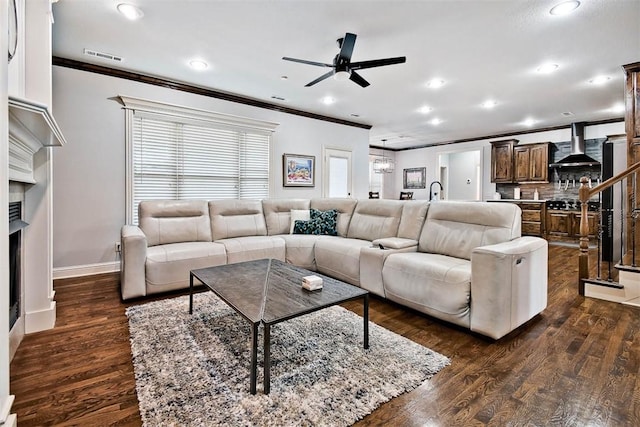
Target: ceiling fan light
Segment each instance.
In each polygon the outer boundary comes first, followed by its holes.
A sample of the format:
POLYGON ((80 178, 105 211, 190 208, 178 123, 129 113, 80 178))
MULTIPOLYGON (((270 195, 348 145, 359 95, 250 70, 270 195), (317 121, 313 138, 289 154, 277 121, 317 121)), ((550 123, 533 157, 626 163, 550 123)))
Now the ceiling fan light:
POLYGON ((333 78, 338 81, 344 81, 349 79, 350 77, 350 72, 343 70, 344 71, 339 71, 334 74, 333 78))

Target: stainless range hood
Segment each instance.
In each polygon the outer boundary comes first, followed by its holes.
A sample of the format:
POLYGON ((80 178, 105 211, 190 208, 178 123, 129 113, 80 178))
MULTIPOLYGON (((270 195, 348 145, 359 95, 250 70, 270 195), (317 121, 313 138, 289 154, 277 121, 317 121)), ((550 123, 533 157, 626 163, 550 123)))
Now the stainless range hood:
POLYGON ((551 167, 576 167, 601 166, 600 162, 590 157, 585 154, 584 126, 584 122, 572 123, 571 154, 557 162, 549 165, 551 167))

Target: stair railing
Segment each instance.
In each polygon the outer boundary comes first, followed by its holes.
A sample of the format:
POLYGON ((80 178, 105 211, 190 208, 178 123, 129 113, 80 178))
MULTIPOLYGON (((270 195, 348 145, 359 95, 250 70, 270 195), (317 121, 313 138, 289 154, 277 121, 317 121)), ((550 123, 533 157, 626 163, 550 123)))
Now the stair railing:
MULTIPOLYGON (((635 203, 636 183, 636 173, 640 168, 640 162, 637 162, 622 172, 610 178, 598 185, 592 188, 588 186, 589 178, 583 176, 580 180, 579 197, 581 204, 580 233, 579 276, 579 295, 585 295, 585 281, 589 276, 589 253, 588 201, 594 196, 611 187, 615 184, 633 175, 631 195, 629 209, 631 221, 628 227, 631 238, 625 239, 631 244, 632 250, 632 263, 635 263, 635 218, 637 215, 637 211, 635 203)), ((621 228, 624 230, 624 223, 621 228)), ((624 195, 622 191, 623 197, 629 197, 624 195)), ((622 216, 624 219, 624 212, 622 216)))

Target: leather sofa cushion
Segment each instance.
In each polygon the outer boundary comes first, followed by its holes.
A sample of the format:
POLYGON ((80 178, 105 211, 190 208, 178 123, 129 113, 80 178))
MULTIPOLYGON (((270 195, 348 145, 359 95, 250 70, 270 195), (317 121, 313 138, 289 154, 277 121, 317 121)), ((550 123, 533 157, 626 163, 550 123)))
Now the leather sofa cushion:
POLYGON ((371 242, 364 240, 326 236, 316 241, 315 248, 315 255, 317 270, 322 273, 354 285, 359 285, 360 281, 360 250, 364 247, 371 247, 371 242))
POLYGON ((444 319, 469 328, 470 295, 471 283, 471 261, 442 255, 416 252, 407 253, 395 253, 388 256, 383 267, 382 274, 385 285, 385 293, 387 298, 439 318, 444 319))
POLYGON ((427 213, 429 206, 429 202, 425 201, 407 201, 403 203, 403 210, 398 230, 397 237, 415 240, 418 240, 427 215, 427 213))
POLYGON ((263 236, 267 235, 267 230, 262 207, 262 201, 246 200, 237 200, 221 200, 209 202, 209 211, 211 219, 212 229, 212 236, 214 241, 236 237, 253 236, 263 236))
POLYGON ((145 235, 149 246, 171 243, 205 241, 203 242, 212 242, 210 219, 206 201, 194 200, 154 200, 139 202, 139 226, 145 235))
POLYGON ((285 261, 285 242, 281 237, 275 236, 247 236, 220 240, 217 241, 225 246, 227 254, 227 264, 269 258, 277 259, 281 261, 285 261))
POLYGON ((388 237, 396 237, 403 208, 403 202, 396 200, 359 200, 352 216, 347 235, 350 238, 372 241, 376 239, 388 237))
POLYGON ((420 236, 418 250, 421 252, 436 253, 455 257, 470 260, 472 250, 477 247, 509 241, 521 235, 521 210, 517 205, 508 203, 499 203, 479 202, 475 203, 461 202, 436 202, 430 204, 427 214, 427 218, 420 236))
POLYGON ((315 271, 317 268, 314 253, 315 242, 327 236, 313 235, 291 234, 289 235, 283 235, 279 236, 286 242, 286 262, 310 270, 315 271))
POLYGON ((227 260, 225 248, 222 244, 211 242, 186 242, 160 245, 148 248, 145 268, 146 284, 149 290, 147 294, 188 287, 190 274, 190 270, 212 266, 226 264, 227 260))
POLYGON ((353 212, 355 207, 358 202, 356 199, 346 198, 316 198, 310 200, 310 208, 316 209, 322 211, 326 211, 332 209, 338 210, 337 223, 337 230, 338 236, 346 237, 353 212))
POLYGON ((264 199, 262 203, 268 235, 288 234, 291 230, 291 210, 310 210, 310 200, 306 199, 264 199))

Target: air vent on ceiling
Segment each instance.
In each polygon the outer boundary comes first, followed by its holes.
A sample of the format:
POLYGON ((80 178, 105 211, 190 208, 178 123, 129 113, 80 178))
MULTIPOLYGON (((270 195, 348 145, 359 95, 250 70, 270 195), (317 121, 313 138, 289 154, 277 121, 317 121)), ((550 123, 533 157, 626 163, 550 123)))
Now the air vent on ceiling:
POLYGON ((569 111, 566 112, 562 112, 561 115, 567 117, 572 116, 575 114, 569 111))
POLYGON ((285 98, 278 96, 275 95, 271 96, 271 98, 277 100, 281 101, 285 101, 285 98))
POLYGON ((101 52, 96 51, 88 49, 85 48, 83 52, 86 55, 112 61, 121 62, 123 61, 123 58, 118 56, 107 53, 101 52))

